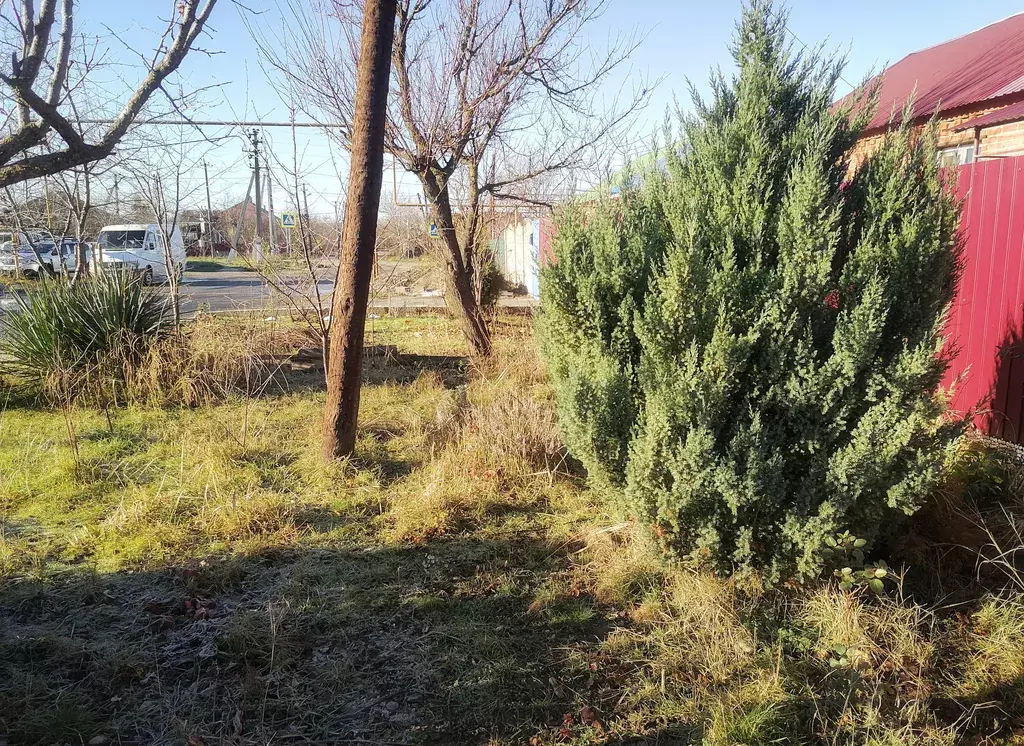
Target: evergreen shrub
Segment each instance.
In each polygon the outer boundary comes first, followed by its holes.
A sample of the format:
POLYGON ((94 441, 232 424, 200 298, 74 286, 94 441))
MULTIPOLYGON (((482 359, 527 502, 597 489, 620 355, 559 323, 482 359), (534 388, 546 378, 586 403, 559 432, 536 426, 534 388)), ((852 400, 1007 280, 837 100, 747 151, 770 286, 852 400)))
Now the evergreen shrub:
POLYGON ((849 154, 873 111, 870 92, 850 107, 832 105, 843 62, 816 52, 797 53, 787 41, 785 15, 763 0, 754 0, 744 8, 732 49, 739 70, 732 79, 713 75, 709 101, 694 95, 694 116, 682 118, 677 143, 665 149, 664 168, 649 168, 638 185, 615 198, 577 204, 562 214, 555 243, 556 263, 542 273, 543 312, 538 326, 542 350, 556 389, 560 421, 568 447, 585 465, 596 488, 621 498, 670 551, 725 572, 756 571, 768 582, 819 574, 827 538, 845 532, 873 543, 885 529, 918 509, 939 477, 943 460, 960 426, 945 417, 939 385, 947 365, 942 330, 960 273, 959 206, 946 187, 936 159, 935 127, 892 126, 874 153, 852 168, 849 154))

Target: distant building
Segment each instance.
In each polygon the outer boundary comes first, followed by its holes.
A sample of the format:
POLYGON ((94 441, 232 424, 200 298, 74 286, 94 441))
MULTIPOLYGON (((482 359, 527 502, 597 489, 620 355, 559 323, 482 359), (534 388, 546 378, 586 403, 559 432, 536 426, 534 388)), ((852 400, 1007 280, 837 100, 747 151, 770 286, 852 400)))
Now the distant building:
POLYGON ((495 264, 509 285, 521 287, 530 297, 539 298, 539 274, 541 267, 551 262, 553 258, 551 242, 555 234, 555 228, 550 216, 543 216, 522 218, 518 216, 510 223, 496 234, 493 247, 495 264))
POLYGON ((891 119, 900 122, 908 101, 913 100, 910 116, 915 125, 922 127, 938 111, 940 157, 945 165, 964 165, 978 160, 1024 154, 1024 12, 949 41, 912 53, 887 69, 874 80, 881 82, 878 109, 853 153, 854 166, 877 148, 891 119))

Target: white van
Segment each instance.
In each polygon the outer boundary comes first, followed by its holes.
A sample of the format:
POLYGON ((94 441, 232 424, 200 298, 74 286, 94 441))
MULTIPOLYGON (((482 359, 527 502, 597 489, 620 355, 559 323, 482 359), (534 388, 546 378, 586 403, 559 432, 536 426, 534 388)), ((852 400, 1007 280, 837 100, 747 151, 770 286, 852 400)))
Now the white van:
POLYGON ((145 284, 169 281, 172 272, 180 280, 186 261, 186 252, 181 232, 176 225, 170 231, 170 267, 167 266, 164 232, 158 224, 126 224, 106 226, 99 232, 95 252, 97 260, 106 266, 122 263, 135 267, 140 273, 145 284))

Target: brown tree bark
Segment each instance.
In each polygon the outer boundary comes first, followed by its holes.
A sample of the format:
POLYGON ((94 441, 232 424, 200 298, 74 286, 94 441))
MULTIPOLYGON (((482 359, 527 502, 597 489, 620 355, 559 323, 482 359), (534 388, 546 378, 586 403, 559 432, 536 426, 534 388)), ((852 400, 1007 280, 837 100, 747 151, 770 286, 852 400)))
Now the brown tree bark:
POLYGON ((384 135, 397 0, 366 0, 362 25, 350 153, 350 174, 339 266, 332 305, 331 334, 323 444, 324 456, 329 459, 347 456, 354 452, 362 372, 364 331, 369 295, 383 174, 384 135))
POLYGON ((439 236, 445 243, 447 251, 448 277, 457 302, 453 305, 473 357, 485 357, 491 354, 491 339, 487 323, 477 297, 474 286, 475 256, 475 235, 471 232, 464 243, 466 248, 460 247, 454 222, 449 193, 446 187, 442 187, 437 175, 428 170, 421 177, 427 199, 433 205, 439 236))

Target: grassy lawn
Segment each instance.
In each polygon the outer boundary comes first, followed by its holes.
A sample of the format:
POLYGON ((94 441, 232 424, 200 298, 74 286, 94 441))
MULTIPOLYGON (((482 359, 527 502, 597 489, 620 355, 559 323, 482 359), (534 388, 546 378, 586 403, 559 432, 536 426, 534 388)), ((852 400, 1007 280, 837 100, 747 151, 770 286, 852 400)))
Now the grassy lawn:
MULTIPOLYGON (((913 593, 893 582, 884 596, 840 591, 834 581, 771 592, 664 564, 632 525, 589 489, 560 446, 552 397, 525 318, 497 321, 497 358, 480 369, 460 360, 464 345, 452 321, 422 317, 374 319, 371 340, 416 358, 371 361, 362 403, 358 457, 351 463, 325 467, 318 453, 322 381, 311 375, 282 378, 257 398, 239 397, 201 408, 55 412, 9 397, 0 423, 0 743, 247 744, 401 743, 544 744, 552 743, 861 744, 1024 743, 1024 605, 1017 591, 988 596, 978 588, 913 593)), ((249 335, 224 321, 220 334, 249 335)))

